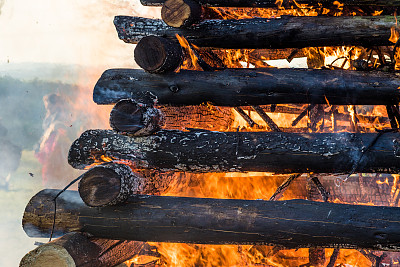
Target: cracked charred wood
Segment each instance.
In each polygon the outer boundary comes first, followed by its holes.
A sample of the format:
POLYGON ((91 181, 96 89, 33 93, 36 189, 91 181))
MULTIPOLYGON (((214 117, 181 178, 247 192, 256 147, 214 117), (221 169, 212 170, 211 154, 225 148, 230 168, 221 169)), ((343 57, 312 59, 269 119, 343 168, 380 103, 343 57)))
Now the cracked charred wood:
POLYGON ((24 256, 20 263, 19 267, 51 267, 55 266, 60 267, 74 266, 79 267, 92 267, 90 266, 105 267, 116 266, 140 253, 147 245, 145 242, 135 241, 121 241, 117 240, 93 238, 81 233, 67 233, 67 234, 51 242, 41 245, 24 256))
POLYGON ((123 99, 142 99, 144 94, 149 94, 155 96, 159 104, 165 104, 178 106, 185 105, 196 105, 207 102, 222 106, 237 106, 296 103, 313 104, 326 104, 327 98, 331 105, 376 105, 397 104, 400 100, 400 78, 397 74, 380 72, 369 72, 342 70, 274 69, 270 67, 265 69, 228 69, 221 71, 209 72, 182 70, 178 73, 169 73, 161 75, 153 75, 137 69, 111 69, 104 72, 94 87, 93 99, 98 104, 111 104, 123 99))
POLYGON ((154 36, 147 36, 140 40, 135 48, 134 53, 134 57, 137 64, 143 69, 151 73, 160 73, 171 72, 177 69, 181 64, 183 59, 183 55, 181 47, 175 39, 175 42, 162 37, 154 36))
MULTIPOLYGON (((234 0, 236 1, 228 0, 195 0, 200 4, 205 6, 218 7, 261 7, 265 8, 282 6, 286 8, 293 6, 293 1, 289 0, 283 0, 281 4, 277 5, 278 1, 274 0, 234 0)), ((400 0, 343 0, 339 3, 349 6, 379 6, 400 7, 400 0)), ((319 6, 321 5, 325 7, 334 5, 335 0, 297 0, 296 2, 300 4, 318 5, 319 6)), ((162 6, 166 0, 140 0, 141 4, 145 6, 162 6)))
POLYGON ((249 49, 272 48, 297 48, 323 46, 331 46, 354 45, 370 47, 371 46, 394 45, 389 41, 392 27, 396 27, 396 17, 388 16, 357 17, 353 16, 325 17, 321 16, 307 17, 296 17, 284 16, 275 19, 260 18, 233 20, 208 20, 184 29, 171 27, 165 24, 162 20, 137 17, 118 16, 113 20, 120 39, 128 43, 137 43, 143 38, 150 35, 158 36, 174 40, 176 33, 186 38, 188 42, 200 47, 212 47, 228 49, 245 48, 249 49))
MULTIPOLYGON (((131 197, 125 205, 99 208, 86 207, 76 191, 66 191, 57 198, 57 211, 54 235, 60 235, 73 231, 83 231, 95 237, 142 241, 211 244, 259 244, 276 245, 289 248, 314 247, 326 247, 359 248, 379 250, 393 250, 400 251, 400 208, 394 207, 364 206, 315 202, 304 200, 271 201, 174 197, 146 195, 131 197)), ((60 191, 47 189, 36 194, 28 203, 23 216, 23 228, 29 237, 49 237, 53 225, 54 197, 60 191)))
POLYGON ((284 173, 302 173, 306 172, 325 173, 347 173, 351 171, 355 162, 360 162, 356 172, 371 173, 398 173, 400 169, 400 133, 383 133, 375 140, 378 134, 372 133, 359 134, 349 133, 317 133, 301 134, 277 132, 214 132, 202 130, 197 130, 189 132, 166 130, 161 131, 151 136, 141 137, 130 137, 118 134, 109 130, 88 130, 72 143, 69 153, 68 161, 75 168, 82 169, 96 162, 101 162, 102 154, 110 157, 129 161, 133 168, 142 169, 155 169, 163 171, 214 172, 249 171, 284 173), (370 144, 376 141, 374 145, 363 154, 362 150, 370 144))
POLYGON ((99 166, 95 166, 85 173, 79 183, 79 193, 83 201, 89 206, 96 207, 116 205, 125 202, 129 196, 143 191, 145 180, 140 175, 133 173, 132 169, 128 166, 123 164, 106 164, 99 166))
POLYGON ((161 129, 165 122, 165 118, 164 113, 160 110, 151 106, 145 105, 146 104, 137 103, 131 99, 122 99, 115 105, 110 114, 110 125, 113 130, 123 134, 127 134, 135 136, 143 136, 150 135, 157 131, 161 129))
POLYGON ((163 21, 169 26, 178 28, 191 26, 191 25, 200 21, 202 16, 202 8, 199 3, 193 0, 166 0, 163 4, 161 11, 161 16, 163 21))

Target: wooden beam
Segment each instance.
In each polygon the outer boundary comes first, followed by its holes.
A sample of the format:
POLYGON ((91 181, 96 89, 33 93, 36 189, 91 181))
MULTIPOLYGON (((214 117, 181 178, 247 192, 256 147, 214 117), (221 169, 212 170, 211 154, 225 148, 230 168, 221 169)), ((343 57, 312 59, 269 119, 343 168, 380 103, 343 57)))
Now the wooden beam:
POLYGON ((144 137, 131 137, 117 134, 108 130, 90 130, 83 133, 72 145, 69 152, 68 161, 75 168, 82 169, 92 164, 96 161, 101 162, 101 155, 130 161, 133 168, 142 169, 156 169, 164 171, 213 172, 248 171, 284 173, 304 173, 308 172, 323 173, 348 173, 352 171, 354 164, 359 161, 356 172, 373 173, 398 173, 400 169, 400 133, 387 133, 379 135, 374 133, 357 134, 353 133, 309 133, 257 132, 214 132, 202 130, 197 130, 189 132, 175 131, 160 131, 153 135, 144 137), (361 151, 371 144, 374 144, 363 155, 361 151))
POLYGON ((250 49, 273 48, 296 48, 326 46, 337 46, 350 45, 367 47, 393 45, 389 40, 391 33, 391 28, 396 27, 396 17, 392 16, 350 16, 328 17, 321 16, 303 17, 282 16, 281 18, 260 18, 233 20, 207 20, 185 29, 167 26, 162 20, 137 17, 118 16, 113 20, 120 39, 128 43, 137 43, 143 38, 151 35, 163 37, 169 39, 175 39, 176 34, 185 37, 188 42, 200 47, 212 47, 229 49, 246 48, 250 49))
POLYGON ((207 102, 222 106, 237 106, 296 103, 319 104, 326 104, 328 100, 331 105, 378 105, 397 104, 400 99, 400 77, 394 73, 339 70, 276 69, 268 68, 264 69, 228 69, 221 71, 210 72, 198 71, 183 71, 161 75, 152 75, 137 69, 112 69, 105 71, 96 84, 94 89, 93 98, 97 104, 111 104, 127 97, 139 102, 143 99, 145 94, 155 96, 159 104, 178 105, 196 105, 207 102))
MULTIPOLYGON (((359 248, 378 250, 389 250, 400 251, 400 208, 394 207, 363 206, 315 202, 304 200, 272 201, 198 198, 147 196, 132 197, 125 205, 112 207, 92 208, 85 205, 75 191, 66 191, 57 199, 57 211, 55 233, 59 235, 74 231, 84 231, 95 237, 141 241, 213 244, 261 244, 282 246, 287 248, 320 247, 359 248)), ((23 228, 30 237, 48 237, 53 226, 54 206, 53 198, 60 191, 47 189, 40 192, 31 199, 24 212, 23 228)))

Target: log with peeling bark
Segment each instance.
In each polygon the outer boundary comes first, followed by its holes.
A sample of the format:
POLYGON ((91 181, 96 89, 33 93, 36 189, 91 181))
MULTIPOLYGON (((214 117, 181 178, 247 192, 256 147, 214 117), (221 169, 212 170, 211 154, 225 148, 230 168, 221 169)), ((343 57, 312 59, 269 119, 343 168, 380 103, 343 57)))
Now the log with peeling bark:
POLYGON ((170 73, 162 75, 153 75, 137 69, 112 69, 105 71, 96 84, 94 89, 93 98, 97 104, 110 104, 125 98, 129 98, 140 101, 145 94, 156 96, 159 104, 182 105, 196 105, 206 102, 221 106, 238 106, 297 103, 326 104, 328 100, 331 105, 368 105, 397 104, 400 99, 400 75, 392 73, 339 70, 274 69, 267 68, 265 69, 229 69, 214 72, 188 71, 183 70, 178 73, 170 73))
POLYGON ((394 45, 389 41, 391 34, 391 28, 396 27, 396 17, 390 16, 357 17, 353 16, 345 17, 298 17, 284 16, 274 19, 260 18, 233 20, 208 20, 184 29, 167 26, 162 20, 138 17, 118 16, 113 20, 120 39, 128 43, 137 43, 143 38, 151 35, 163 37, 169 39, 175 39, 176 34, 185 37, 188 42, 200 47, 212 47, 229 49, 244 48, 254 49, 267 48, 301 48, 306 47, 351 45, 368 47, 377 46, 394 45))
MULTIPOLYGON (((84 231, 95 237, 143 241, 212 244, 263 244, 283 246, 289 248, 318 247, 362 248, 367 249, 400 251, 400 208, 394 207, 363 206, 316 202, 304 200, 272 201, 174 197, 156 196, 141 196, 131 197, 125 205, 99 208, 92 208, 85 205, 75 191, 65 191, 57 200, 57 213, 54 234, 59 235, 74 231, 84 231)), ((53 223, 54 204, 53 199, 59 191, 47 189, 40 192, 31 199, 24 212, 23 228, 30 237, 49 237, 53 223)))
POLYGON ((154 135, 145 137, 131 137, 120 135, 108 130, 88 130, 73 142, 69 152, 68 161, 75 168, 82 169, 96 162, 101 162, 102 155, 118 159, 129 160, 133 168, 142 169, 154 169, 166 171, 211 172, 250 171, 284 173, 302 173, 306 172, 325 173, 335 173, 350 172, 358 161, 356 172, 373 173, 398 173, 400 169, 400 133, 385 133, 380 135, 373 133, 358 134, 352 133, 322 133, 300 134, 277 132, 215 132, 200 130, 188 132, 167 130, 158 132, 154 135), (364 154, 360 151, 373 144, 364 154))
MULTIPOLYGON (((197 0, 201 5, 215 7, 265 7, 278 7, 277 3, 281 2, 278 6, 288 7, 293 6, 293 2, 289 0, 278 1, 274 0, 222 0, 197 0)), ((349 6, 383 6, 400 7, 400 0, 343 0, 339 3, 349 6)), ((326 7, 334 5, 335 0, 297 0, 296 3, 305 5, 303 4, 315 5, 319 6, 321 5, 326 7)), ((141 4, 145 6, 162 6, 166 0, 140 0, 141 4)))
POLYGON ((108 267, 120 264, 136 255, 140 254, 141 250, 148 246, 145 242, 135 241, 125 241, 106 239, 102 239, 90 237, 81 233, 67 233, 67 234, 51 242, 41 245, 24 256, 20 263, 20 267, 69 267, 73 266, 80 267, 89 267, 93 266, 100 267, 108 267))

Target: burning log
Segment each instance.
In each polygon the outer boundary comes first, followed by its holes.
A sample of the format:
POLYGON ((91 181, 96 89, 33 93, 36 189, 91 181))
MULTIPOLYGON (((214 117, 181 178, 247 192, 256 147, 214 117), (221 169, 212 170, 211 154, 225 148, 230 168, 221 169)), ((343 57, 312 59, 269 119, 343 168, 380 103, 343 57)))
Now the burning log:
POLYGON ((191 0, 166 0, 163 4, 161 11, 161 16, 164 22, 169 26, 178 28, 181 27, 187 27, 191 25, 200 21, 202 14, 202 9, 198 2, 191 0))
POLYGON ((371 72, 339 70, 268 69, 229 69, 214 72, 186 71, 182 70, 178 73, 169 73, 162 75, 151 75, 141 70, 131 69, 112 69, 105 71, 96 84, 93 97, 96 104, 111 104, 125 98, 129 98, 140 101, 144 94, 150 93, 158 98, 158 104, 183 105, 196 105, 206 102, 211 102, 216 105, 223 106, 239 106, 254 105, 300 103, 326 104, 327 100, 333 105, 378 105, 397 104, 400 99, 400 93, 399 89, 400 79, 399 75, 382 72, 371 72))
MULTIPOLYGON (((304 200, 274 201, 219 199, 151 196, 134 196, 123 206, 96 208, 88 207, 81 201, 77 192, 65 191, 57 200, 57 213, 54 233, 58 235, 74 231, 84 231, 95 237, 142 241, 212 244, 263 244, 283 246, 289 248, 318 247, 362 248, 367 249, 400 251, 400 233, 399 229, 400 208, 372 206, 362 206, 315 202, 304 200)), ((53 226, 54 206, 53 198, 60 191, 47 189, 40 192, 31 199, 24 212, 23 227, 29 237, 48 237, 53 226)))
POLYGON ((49 243, 44 244, 33 250, 24 256, 20 263, 20 267, 27 267, 38 266, 42 267, 65 266, 89 267, 92 266, 103 267, 116 266, 140 253, 141 249, 145 248, 146 243, 135 241, 126 241, 92 238, 80 233, 69 233, 49 243))
POLYGON ((137 64, 142 68, 147 71, 151 73, 161 73, 173 71, 178 68, 181 64, 183 59, 183 55, 181 47, 178 43, 161 37, 155 36, 147 36, 140 40, 136 47, 134 51, 134 57, 137 64))
POLYGON ((297 48, 323 46, 335 46, 350 45, 371 47, 376 46, 394 45, 389 41, 392 27, 396 27, 396 17, 390 16, 357 17, 353 16, 343 17, 297 17, 283 16, 277 19, 269 18, 260 18, 233 20, 207 20, 185 29, 167 26, 162 20, 137 17, 118 16, 113 20, 120 39, 128 43, 137 43, 143 38, 151 35, 163 37, 169 39, 175 39, 176 33, 186 38, 188 42, 200 47, 215 47, 228 49, 243 48, 297 48))
POLYGON ((130 161, 133 167, 139 169, 156 169, 164 171, 213 172, 246 171, 285 173, 302 173, 306 172, 325 173, 349 173, 357 162, 356 172, 373 173, 398 173, 400 169, 399 161, 400 151, 400 133, 375 134, 371 133, 360 134, 346 133, 322 133, 300 134, 277 132, 213 132, 202 130, 189 132, 175 131, 161 131, 152 136, 142 137, 131 137, 120 135, 108 130, 90 130, 83 133, 71 146, 68 159, 69 163, 75 168, 82 169, 100 160, 102 155, 130 161), (367 151, 361 152, 370 145, 367 151))
MULTIPOLYGON (((228 0, 195 0, 201 5, 213 7, 250 7, 275 8, 279 6, 276 0, 234 0, 236 1, 228 0)), ((400 2, 397 0, 343 0, 339 3, 349 6, 381 6, 396 7, 400 6, 400 2)), ((297 4, 321 5, 326 7, 334 5, 335 0, 297 0, 297 4)), ((167 0, 140 0, 141 4, 145 6, 162 6, 167 0)), ((290 0, 282 0, 280 5, 286 8, 290 8, 294 3, 290 0)))
POLYGON ((122 164, 106 164, 101 166, 95 166, 84 174, 79 184, 79 193, 82 199, 88 206, 97 207, 115 205, 124 202, 131 195, 143 191, 144 183, 144 179, 133 172, 129 166, 122 164))
POLYGON ((122 99, 115 105, 110 114, 110 125, 112 129, 118 132, 122 133, 126 133, 130 134, 134 136, 144 136, 149 135, 161 129, 165 122, 165 117, 162 111, 156 108, 139 103, 136 102, 131 99, 122 99))

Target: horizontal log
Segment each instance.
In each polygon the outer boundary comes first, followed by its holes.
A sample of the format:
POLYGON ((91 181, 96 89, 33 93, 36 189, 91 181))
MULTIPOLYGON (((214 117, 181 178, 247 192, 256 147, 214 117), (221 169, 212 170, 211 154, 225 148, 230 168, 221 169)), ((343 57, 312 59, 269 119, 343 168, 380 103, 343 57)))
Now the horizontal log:
POLYGON ((131 99, 122 99, 116 104, 110 113, 110 125, 113 130, 124 134, 128 134, 136 136, 144 136, 149 135, 161 129, 165 122, 165 116, 162 111, 158 109, 153 107, 152 104, 148 105, 136 102, 131 99))
POLYGON ((299 103, 324 104, 328 102, 333 105, 376 105, 397 104, 400 99, 400 75, 391 73, 338 70, 275 69, 267 68, 265 69, 229 69, 214 72, 188 71, 183 70, 178 73, 170 73, 162 75, 148 74, 142 70, 134 69, 112 69, 105 71, 96 84, 94 89, 93 98, 97 104, 111 104, 125 98, 130 98, 140 101, 145 93, 157 96, 159 104, 182 105, 196 105, 206 102, 221 106, 236 106, 299 103))
MULTIPOLYGON (((73 231, 85 231, 94 237, 159 242, 178 242, 206 244, 264 244, 282 246, 287 248, 318 247, 359 248, 378 250, 391 250, 400 251, 400 208, 394 207, 363 206, 316 202, 304 200, 273 201, 172 197, 152 196, 138 196, 130 198, 126 205, 120 206, 97 208, 88 207, 81 201, 77 192, 67 191, 57 199, 57 214, 54 234, 60 235, 73 231)), ((31 199, 24 212, 23 227, 29 237, 48 237, 53 225, 54 206, 53 199, 59 191, 47 189, 40 192, 31 199)))
MULTIPOLYGON (((215 7, 261 7, 265 8, 278 6, 276 0, 197 0, 201 5, 215 7)), ((349 6, 385 6, 400 7, 400 0, 343 0, 339 3, 349 6)), ((334 0, 297 0, 296 2, 303 5, 306 4, 312 5, 333 6, 334 0)), ((162 6, 166 0, 140 0, 141 4, 145 6, 162 6)), ((294 6, 292 0, 283 0, 281 6, 286 7, 294 6)))
POLYGON ((137 241, 124 241, 104 239, 95 238, 79 233, 69 233, 49 243, 41 245, 24 256, 20 263, 19 267, 68 267, 72 266, 81 267, 89 267, 93 266, 100 267, 106 267, 115 266, 138 255, 147 245, 146 243, 137 241))
POLYGON ((211 172, 250 171, 285 173, 302 173, 306 172, 325 173, 346 173, 351 171, 355 162, 361 158, 356 172, 369 173, 398 173, 400 169, 400 133, 386 133, 379 137, 375 144, 361 157, 361 151, 376 139, 378 134, 370 133, 361 134, 349 133, 320 133, 300 134, 277 132, 215 132, 200 130, 190 132, 174 131, 161 131, 152 136, 142 137, 131 137, 120 135, 108 130, 88 130, 73 142, 69 152, 68 161, 75 168, 82 169, 94 163, 96 159, 101 161, 101 155, 132 161, 133 168, 144 169, 158 169, 164 171, 211 172))
POLYGON ((271 48, 301 48, 306 47, 351 45, 371 47, 371 46, 394 45, 389 41, 392 27, 397 27, 395 16, 387 16, 359 17, 355 16, 323 17, 325 16, 300 17, 283 16, 279 18, 260 18, 233 20, 208 20, 184 29, 167 26, 162 20, 137 17, 121 16, 116 16, 114 22, 119 38, 128 43, 137 43, 143 38, 151 35, 163 37, 169 39, 175 39, 176 33, 186 38, 188 42, 200 47, 213 47, 229 49, 244 48, 252 49, 271 48))
POLYGON ((89 206, 96 207, 114 205, 122 203, 132 194, 137 194, 143 191, 145 184, 145 179, 136 173, 133 173, 132 169, 128 166, 123 164, 106 164, 99 166, 95 166, 85 173, 79 183, 79 193, 83 201, 89 206))

